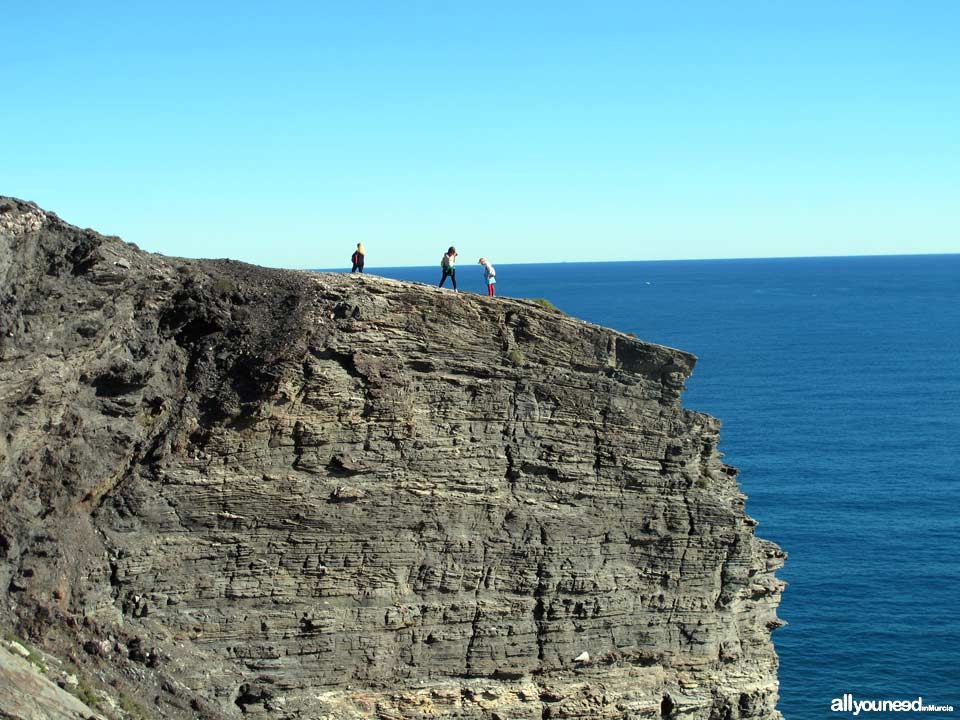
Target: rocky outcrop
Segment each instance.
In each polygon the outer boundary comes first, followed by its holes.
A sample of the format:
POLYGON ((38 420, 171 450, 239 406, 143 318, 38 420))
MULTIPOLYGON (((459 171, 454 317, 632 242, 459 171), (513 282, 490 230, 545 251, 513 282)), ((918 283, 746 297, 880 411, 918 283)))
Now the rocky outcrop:
POLYGON ((35 665, 28 660, 29 653, 20 643, 12 642, 11 646, 20 652, 12 652, 0 645, 0 718, 28 718, 32 720, 85 720, 96 714, 74 695, 62 688, 79 686, 79 681, 75 674, 61 673, 60 686, 45 675, 52 670, 48 667, 35 665))
MULTIPOLYGON (((518 300, 483 297, 375 277, 269 270, 229 261, 193 261, 148 254, 118 240, 75 228, 29 203, 0 198, 0 582, 5 590, 5 625, 39 645, 72 658, 104 697, 123 692, 150 712, 171 717, 234 717, 255 712, 278 718, 777 718, 777 659, 770 640, 783 583, 773 576, 785 556, 774 544, 756 538, 735 475, 717 450, 719 421, 682 408, 679 397, 696 358, 518 300)), ((122 704, 102 702, 104 715, 131 716, 122 704)))

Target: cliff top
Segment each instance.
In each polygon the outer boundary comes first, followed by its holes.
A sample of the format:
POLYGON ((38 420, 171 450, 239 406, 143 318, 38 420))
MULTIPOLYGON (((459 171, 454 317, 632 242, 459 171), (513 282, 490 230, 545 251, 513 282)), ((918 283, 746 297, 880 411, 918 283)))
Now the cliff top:
MULTIPOLYGON (((114 284, 118 290, 133 284, 140 275, 163 276, 168 286, 184 276, 202 298, 219 306, 234 304, 249 307, 262 303, 275 311, 277 302, 286 307, 293 303, 306 312, 320 307, 331 291, 345 292, 357 302, 351 311, 359 319, 363 304, 372 310, 377 303, 363 302, 364 296, 381 297, 396 295, 399 303, 410 302, 412 309, 448 316, 450 333, 471 331, 463 325, 476 325, 478 316, 488 317, 495 309, 502 314, 521 312, 585 332, 598 327, 531 300, 502 297, 492 299, 472 293, 455 293, 424 284, 394 280, 374 275, 270 269, 227 259, 187 259, 142 252, 135 244, 71 225, 33 203, 0 195, 0 231, 15 242, 16 238, 35 238, 31 243, 0 245, 0 285, 9 292, 33 272, 68 272, 76 276, 95 271, 101 284, 114 284), (414 302, 415 293, 423 294, 414 302)), ((633 336, 605 328, 615 347, 612 357, 596 357, 609 370, 618 369, 645 373, 648 362, 660 367, 666 357, 672 358, 677 371, 688 377, 697 359, 690 353, 641 341, 633 336)), ((280 320, 291 320, 290 313, 272 313, 266 318, 249 318, 265 322, 272 330, 280 320)), ((550 342, 544 352, 559 350, 564 356, 582 348, 565 351, 550 342)))

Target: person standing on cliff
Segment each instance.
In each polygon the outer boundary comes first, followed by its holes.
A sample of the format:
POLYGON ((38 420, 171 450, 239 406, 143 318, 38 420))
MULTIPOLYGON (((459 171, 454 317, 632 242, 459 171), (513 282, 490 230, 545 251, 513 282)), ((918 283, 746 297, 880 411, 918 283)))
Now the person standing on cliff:
POLYGON ((355 272, 364 273, 365 250, 362 243, 357 243, 357 249, 351 257, 352 265, 351 273, 355 272))
POLYGON ((455 273, 455 265, 457 254, 456 248, 452 245, 443 256, 441 263, 442 271, 442 277, 438 287, 443 287, 445 281, 448 275, 451 279, 454 291, 457 292, 457 285, 455 273))
POLYGON ((487 284, 488 296, 492 297, 495 296, 496 273, 494 268, 485 258, 481 257, 478 262, 483 266, 485 279, 487 284))

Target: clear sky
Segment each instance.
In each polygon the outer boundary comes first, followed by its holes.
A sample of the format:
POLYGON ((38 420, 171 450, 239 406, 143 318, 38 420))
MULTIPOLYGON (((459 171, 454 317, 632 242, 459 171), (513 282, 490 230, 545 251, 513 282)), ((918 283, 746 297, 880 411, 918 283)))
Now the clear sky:
POLYGON ((960 252, 960 3, 955 0, 773 0, 750 2, 535 1, 357 2, 35 2, 4 10, 0 27, 0 193, 34 201, 74 224, 121 236, 148 250, 183 256, 230 257, 266 265, 298 268, 343 266, 358 241, 366 243, 369 265, 435 265, 447 246, 455 243, 465 259, 484 254, 496 263, 936 252, 960 252))

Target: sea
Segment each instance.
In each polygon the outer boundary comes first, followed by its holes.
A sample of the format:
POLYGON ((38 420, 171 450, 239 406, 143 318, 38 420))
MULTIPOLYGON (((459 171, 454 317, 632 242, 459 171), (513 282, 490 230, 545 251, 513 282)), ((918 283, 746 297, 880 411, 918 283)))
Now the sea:
MULTIPOLYGON (((780 662, 780 709, 787 720, 852 717, 852 713, 831 710, 834 699, 923 701, 925 705, 953 705, 955 713, 906 712, 860 713, 861 717, 960 717, 960 255, 897 256, 497 265, 498 295, 547 299, 568 314, 695 354, 699 359, 682 400, 685 406, 722 419, 721 446, 726 462, 739 468, 749 514, 760 522, 756 533, 779 544, 790 556, 779 576, 789 583, 778 614, 789 624, 773 633, 780 662)), ((390 277, 437 284, 439 267, 374 269, 366 270, 390 277)), ((459 291, 486 293, 480 265, 458 267, 459 291)))

